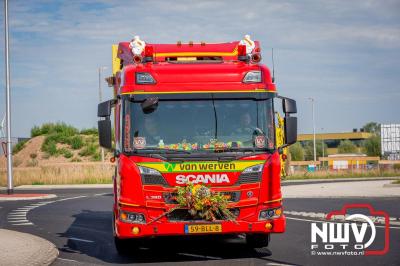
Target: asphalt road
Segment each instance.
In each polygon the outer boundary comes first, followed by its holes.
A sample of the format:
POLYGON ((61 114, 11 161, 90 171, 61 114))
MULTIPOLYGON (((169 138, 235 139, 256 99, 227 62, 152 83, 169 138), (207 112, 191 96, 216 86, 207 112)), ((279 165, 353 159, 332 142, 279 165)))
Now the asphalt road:
MULTIPOLYGON (((181 264, 236 265, 336 265, 400 265, 400 226, 393 226, 390 230, 390 251, 384 256, 323 256, 311 255, 311 222, 318 219, 307 215, 311 212, 328 212, 342 208, 343 204, 350 203, 368 203, 373 205, 375 209, 384 210, 392 217, 400 217, 399 198, 369 199, 288 199, 283 203, 287 212, 304 211, 303 215, 287 215, 287 231, 283 234, 272 235, 269 247, 260 249, 251 249, 246 246, 243 237, 221 237, 216 235, 211 237, 173 238, 161 238, 143 243, 140 249, 129 257, 120 257, 114 247, 111 225, 112 221, 112 195, 110 189, 93 189, 69 190, 36 191, 58 195, 57 199, 9 202, 0 202, 0 228, 2 228, 35 234, 52 242, 59 248, 60 255, 53 265, 114 264, 136 264, 140 263, 153 264, 165 263, 170 265, 181 264)), ((377 246, 383 243, 384 233, 383 228, 377 227, 377 246)))

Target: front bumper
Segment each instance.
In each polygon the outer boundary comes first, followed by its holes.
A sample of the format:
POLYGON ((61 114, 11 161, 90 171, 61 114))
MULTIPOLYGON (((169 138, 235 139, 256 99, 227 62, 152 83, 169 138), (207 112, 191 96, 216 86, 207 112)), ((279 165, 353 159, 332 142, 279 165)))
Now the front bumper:
POLYGON ((240 221, 233 222, 229 221, 221 221, 209 222, 205 221, 187 222, 165 222, 159 223, 155 222, 150 224, 137 224, 125 223, 117 220, 115 224, 115 233, 118 238, 138 238, 158 236, 168 236, 191 235, 185 233, 185 225, 196 224, 221 224, 222 228, 222 232, 216 233, 208 233, 211 234, 228 234, 251 233, 262 233, 266 234, 271 233, 281 233, 285 232, 286 220, 283 214, 281 217, 271 220, 254 222, 240 221), (267 223, 272 224, 272 229, 267 224, 267 223))

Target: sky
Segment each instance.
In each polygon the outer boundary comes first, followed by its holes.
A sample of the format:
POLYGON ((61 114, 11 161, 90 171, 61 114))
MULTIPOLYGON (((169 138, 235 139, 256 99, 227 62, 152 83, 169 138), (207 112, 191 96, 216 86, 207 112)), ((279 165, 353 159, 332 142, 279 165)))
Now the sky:
MULTIPOLYGON (((172 43, 189 41, 224 42, 239 40, 247 33, 261 42, 263 63, 271 67, 271 47, 274 51, 276 82, 280 94, 295 99, 298 105, 299 133, 311 133, 313 128, 310 96, 315 99, 315 123, 317 132, 347 132, 360 127, 370 121, 382 123, 400 123, 400 1, 370 0, 336 1, 260 1, 252 0, 250 5, 247 1, 177 1, 157 0, 139 1, 71 0, 67 1, 49 0, 36 0, 28 1, 10 0, 9 8, 12 121, 12 137, 28 137, 32 127, 47 122, 65 122, 79 128, 88 128, 97 126, 98 80, 98 68, 104 66, 103 76, 111 75, 111 45, 123 41, 128 41, 136 34, 149 43, 172 43)), ((4 22, 4 10, 1 4, 0 61, 0 121, 5 111, 4 22)), ((111 89, 102 81, 103 99, 112 98, 111 89)))

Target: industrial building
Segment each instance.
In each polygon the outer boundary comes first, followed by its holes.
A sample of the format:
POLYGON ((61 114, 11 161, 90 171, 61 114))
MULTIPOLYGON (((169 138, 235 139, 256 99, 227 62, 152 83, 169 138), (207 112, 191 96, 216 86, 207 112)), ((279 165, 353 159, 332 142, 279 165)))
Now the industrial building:
MULTIPOLYGON (((327 147, 328 156, 329 155, 338 153, 338 148, 340 141, 345 140, 349 140, 355 144, 358 148, 358 153, 362 153, 361 149, 362 141, 369 138, 372 134, 367 132, 359 131, 358 132, 355 128, 353 132, 335 133, 320 133, 316 134, 316 142, 320 142, 323 141, 327 147)), ((298 134, 298 140, 304 147, 304 142, 309 141, 313 141, 313 134, 298 134)))

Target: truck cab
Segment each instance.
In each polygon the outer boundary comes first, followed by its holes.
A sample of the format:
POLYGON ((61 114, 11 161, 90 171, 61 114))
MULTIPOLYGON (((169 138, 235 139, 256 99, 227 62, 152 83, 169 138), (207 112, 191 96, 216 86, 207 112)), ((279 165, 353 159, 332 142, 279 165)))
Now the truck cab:
POLYGON ((99 140, 102 147, 115 150, 116 168, 114 178, 113 230, 117 249, 121 254, 134 247, 131 240, 160 236, 211 234, 246 234, 247 243, 253 247, 268 246, 270 233, 284 233, 285 227, 280 180, 281 176, 281 156, 284 148, 296 141, 297 131, 297 118, 290 115, 297 112, 295 101, 278 95, 270 70, 260 63, 261 51, 258 41, 252 41, 252 50, 242 40, 228 43, 209 44, 205 43, 145 44, 142 50, 133 49, 131 43, 125 41, 113 47, 113 76, 106 79, 114 91, 115 98, 99 104, 98 111, 99 140), (212 193, 222 195, 227 199, 231 220, 217 213, 212 220, 200 218, 191 214, 185 206, 180 206, 176 199, 177 189, 192 184, 207 187, 212 193), (275 108, 276 103, 281 101, 284 114, 283 139, 277 140, 275 108), (114 114, 112 123, 112 109, 114 114))

